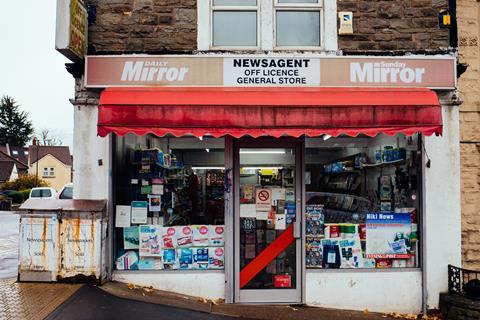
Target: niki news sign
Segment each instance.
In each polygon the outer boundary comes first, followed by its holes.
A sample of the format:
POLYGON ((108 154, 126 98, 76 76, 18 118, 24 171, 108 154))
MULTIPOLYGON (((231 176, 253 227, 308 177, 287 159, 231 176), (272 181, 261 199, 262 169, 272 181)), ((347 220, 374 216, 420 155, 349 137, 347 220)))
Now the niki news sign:
POLYGON ((87 56, 85 81, 87 87, 98 87, 179 86, 226 86, 230 87, 273 86, 336 87, 426 87, 434 89, 454 89, 456 85, 456 62, 453 56, 374 57, 336 57, 278 56, 169 56, 131 55, 119 56, 87 56))

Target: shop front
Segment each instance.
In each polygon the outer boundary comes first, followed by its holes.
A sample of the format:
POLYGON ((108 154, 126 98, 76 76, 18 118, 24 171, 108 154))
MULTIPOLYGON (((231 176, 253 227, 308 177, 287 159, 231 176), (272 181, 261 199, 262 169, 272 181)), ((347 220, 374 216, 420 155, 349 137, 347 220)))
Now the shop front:
MULTIPOLYGON (((238 303, 296 303, 348 309, 413 312, 435 306, 439 293, 446 285, 446 266, 460 258, 458 163, 458 114, 451 102, 455 83, 455 59, 451 57, 369 58, 286 57, 160 56, 87 57, 86 88, 102 88, 94 117, 101 146, 110 156, 105 166, 110 178, 108 182, 112 237, 112 279, 180 293, 238 303)), ((77 119, 83 119, 79 108, 77 119)))

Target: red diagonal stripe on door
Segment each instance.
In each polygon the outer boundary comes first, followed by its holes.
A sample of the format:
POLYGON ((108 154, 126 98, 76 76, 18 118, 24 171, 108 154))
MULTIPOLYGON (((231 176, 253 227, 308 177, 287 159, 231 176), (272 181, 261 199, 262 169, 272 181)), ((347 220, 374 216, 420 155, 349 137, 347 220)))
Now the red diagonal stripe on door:
POLYGON ((290 245, 294 241, 293 232, 293 223, 282 233, 267 247, 247 265, 241 270, 240 275, 240 289, 242 288, 274 259, 290 245))

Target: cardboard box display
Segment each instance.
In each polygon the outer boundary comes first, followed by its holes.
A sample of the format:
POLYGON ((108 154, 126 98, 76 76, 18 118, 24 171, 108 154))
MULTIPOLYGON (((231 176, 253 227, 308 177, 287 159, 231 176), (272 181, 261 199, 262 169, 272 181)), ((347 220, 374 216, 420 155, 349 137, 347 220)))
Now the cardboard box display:
POLYGON ((208 250, 209 257, 209 261, 208 268, 211 269, 224 269, 224 248, 222 247, 209 247, 209 252, 208 250))
POLYGON ((196 247, 207 247, 209 244, 209 229, 207 225, 194 225, 193 227, 192 225, 193 235, 193 246, 196 247))
POLYGON ((209 228, 209 234, 208 232, 209 238, 209 245, 212 246, 224 246, 225 240, 224 235, 225 229, 223 225, 210 225, 209 228))

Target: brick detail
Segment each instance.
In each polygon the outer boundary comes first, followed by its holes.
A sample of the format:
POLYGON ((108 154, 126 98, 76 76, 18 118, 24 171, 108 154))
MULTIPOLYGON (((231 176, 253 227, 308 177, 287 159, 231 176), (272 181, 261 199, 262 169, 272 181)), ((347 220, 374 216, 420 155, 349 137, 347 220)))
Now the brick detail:
POLYGON ((338 11, 353 11, 353 35, 338 35, 338 45, 339 49, 350 51, 381 51, 390 50, 399 51, 432 50, 445 49, 449 47, 449 30, 439 28, 438 13, 442 10, 448 8, 448 0, 415 0, 397 1, 345 0, 337 0, 338 11))
POLYGON ((460 107, 461 168, 462 206, 462 257, 464 267, 473 269, 480 270, 480 142, 480 52, 479 47, 480 27, 478 18, 480 14, 480 2, 471 0, 458 0, 457 5, 459 44, 459 61, 468 64, 468 69, 459 79, 459 87, 460 97, 464 102, 460 107))
POLYGON ((196 0, 166 0, 162 1, 150 0, 86 0, 86 5, 96 6, 96 22, 89 27, 89 53, 154 53, 187 52, 196 50, 197 44, 197 23, 196 0))

